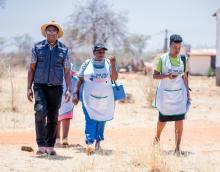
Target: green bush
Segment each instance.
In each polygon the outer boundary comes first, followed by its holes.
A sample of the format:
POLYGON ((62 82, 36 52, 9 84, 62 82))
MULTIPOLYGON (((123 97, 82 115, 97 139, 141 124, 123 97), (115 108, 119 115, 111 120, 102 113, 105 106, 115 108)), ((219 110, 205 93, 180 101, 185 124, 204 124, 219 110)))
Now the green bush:
POLYGON ((215 75, 215 70, 211 67, 208 72, 207 76, 210 77, 216 76, 215 75))

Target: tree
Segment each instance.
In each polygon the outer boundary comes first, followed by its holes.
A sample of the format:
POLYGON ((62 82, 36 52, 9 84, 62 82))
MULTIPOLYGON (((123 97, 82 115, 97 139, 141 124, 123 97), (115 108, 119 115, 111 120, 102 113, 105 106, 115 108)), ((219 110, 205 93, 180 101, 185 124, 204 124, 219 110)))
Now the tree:
POLYGON ((134 56, 139 57, 143 54, 143 52, 147 45, 147 42, 150 38, 150 36, 144 35, 140 34, 142 35, 136 34, 131 34, 126 40, 124 46, 125 50, 129 52, 134 56))
MULTIPOLYGON (((0 38, 0 54, 5 45, 5 39, 1 37, 0 38)), ((5 6, 6 0, 0 0, 0 8, 4 8, 5 6)))
POLYGON ((33 41, 31 36, 27 34, 25 34, 20 36, 14 37, 13 45, 15 45, 18 49, 19 52, 23 54, 28 55, 30 54, 30 51, 33 45, 33 41))
POLYGON ((4 8, 5 6, 6 0, 0 0, 0 8, 4 8))
POLYGON ((89 45, 93 45, 98 42, 107 43, 112 45, 117 46, 122 44, 126 36, 126 29, 127 17, 120 13, 115 13, 107 4, 106 0, 86 0, 86 3, 78 6, 70 16, 70 18, 66 32, 67 33, 65 39, 67 42, 71 43, 70 47, 76 47, 77 45, 81 46, 83 44, 89 45))
POLYGON ((1 37, 0 38, 0 53, 1 53, 5 46, 5 39, 1 37))
POLYGON ((30 35, 26 34, 20 36, 14 37, 13 42, 12 44, 17 47, 18 51, 13 55, 14 59, 12 63, 15 65, 25 65, 30 57, 31 55, 31 49, 33 46, 33 41, 30 35))

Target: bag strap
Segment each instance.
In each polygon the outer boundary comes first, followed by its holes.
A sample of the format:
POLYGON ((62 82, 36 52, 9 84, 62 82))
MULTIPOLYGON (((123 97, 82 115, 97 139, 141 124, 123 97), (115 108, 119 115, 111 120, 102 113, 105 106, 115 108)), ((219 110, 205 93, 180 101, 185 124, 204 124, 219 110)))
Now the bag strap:
MULTIPOLYGON (((184 73, 186 73, 187 77, 189 76, 189 72, 186 72, 186 56, 184 55, 180 55, 182 62, 183 60, 184 66, 184 73)), ((191 90, 192 92, 191 88, 188 88, 190 92, 191 90)))
POLYGON ((91 58, 85 61, 86 63, 85 69, 84 69, 85 71, 91 61, 91 58))
POLYGON ((184 74, 185 72, 187 76, 189 76, 189 72, 186 72, 186 56, 184 55, 180 55, 182 62, 183 60, 184 66, 184 74))
POLYGON ((184 72, 186 72, 186 56, 184 55, 180 55, 182 62, 183 60, 184 68, 184 72))
POLYGON ((116 89, 119 90, 119 88, 116 82, 116 81, 111 80, 112 84, 115 84, 116 89))

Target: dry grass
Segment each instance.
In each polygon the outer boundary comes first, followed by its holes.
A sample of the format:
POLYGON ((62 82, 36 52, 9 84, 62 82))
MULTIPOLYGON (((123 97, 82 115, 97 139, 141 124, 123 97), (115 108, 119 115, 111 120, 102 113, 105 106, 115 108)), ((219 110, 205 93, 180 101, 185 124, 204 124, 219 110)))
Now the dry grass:
POLYGON ((5 67, 4 60, 0 59, 0 78, 2 78, 5 72, 5 67))
MULTIPOLYGON (((20 152, 20 145, 0 145, 0 157, 2 157, 0 164, 1 171, 66 171, 89 172, 93 171, 134 172, 176 172, 180 171, 189 172, 218 172, 220 169, 220 142, 209 141, 205 135, 202 140, 201 138, 209 127, 216 126, 220 124, 219 109, 215 108, 219 106, 220 88, 214 86, 214 78, 198 77, 192 77, 191 81, 193 105, 190 111, 189 118, 186 122, 185 128, 189 133, 183 140, 183 146, 185 151, 185 155, 180 157, 174 156, 171 150, 174 138, 173 128, 168 125, 164 132, 160 146, 155 146, 151 145, 152 140, 156 125, 157 117, 157 112, 148 106, 148 102, 152 102, 155 86, 156 85, 149 76, 133 74, 128 75, 122 74, 120 78, 125 87, 126 92, 131 94, 135 99, 134 103, 127 104, 117 103, 116 110, 115 119, 107 124, 107 130, 111 131, 114 130, 114 133, 109 132, 107 140, 103 148, 104 150, 91 156, 86 156, 84 147, 60 148, 56 149, 60 156, 54 157, 47 157, 37 158, 28 153, 20 152), (199 128, 202 130, 199 136, 192 133, 199 128), (141 134, 142 129, 147 133, 141 134), (202 119, 205 124, 201 125, 202 119), (200 128, 204 126, 208 128, 200 128)), ((16 111, 12 111, 11 106, 11 87, 10 78, 7 73, 1 76, 0 81, 2 90, 0 93, 0 110, 1 116, 0 120, 1 132, 7 131, 17 131, 26 132, 29 128, 34 134, 34 117, 33 104, 29 103, 26 98, 26 81, 27 71, 15 68, 11 71, 14 88, 14 105, 19 109, 16 111)), ((83 137, 84 123, 84 117, 80 105, 74 109, 74 118, 71 124, 71 131, 80 131, 82 135, 74 137, 74 142, 78 142, 79 137, 83 137)), ((208 133, 213 135, 213 137, 218 138, 220 134, 216 133, 208 133)))
POLYGON ((33 115, 33 109, 28 101, 27 102, 26 95, 26 74, 24 70, 9 68, 7 68, 5 73, 0 80, 1 86, 1 90, 0 109, 1 115, 4 116, 0 121, 1 126, 2 130, 7 129, 19 129, 29 128, 30 124, 32 127, 33 125, 34 124, 26 121, 31 118, 32 121, 32 116, 30 116, 31 112, 33 115))
POLYGON ((2 58, 0 58, 0 93, 2 90, 2 84, 3 80, 2 79, 6 73, 6 64, 4 59, 2 58))
POLYGON ((138 78, 139 84, 143 94, 144 94, 144 96, 146 100, 149 105, 149 107, 151 107, 153 102, 154 102, 156 89, 157 85, 157 82, 153 79, 152 74, 152 73, 147 74, 149 75, 143 76, 145 75, 140 75, 140 78, 138 78))

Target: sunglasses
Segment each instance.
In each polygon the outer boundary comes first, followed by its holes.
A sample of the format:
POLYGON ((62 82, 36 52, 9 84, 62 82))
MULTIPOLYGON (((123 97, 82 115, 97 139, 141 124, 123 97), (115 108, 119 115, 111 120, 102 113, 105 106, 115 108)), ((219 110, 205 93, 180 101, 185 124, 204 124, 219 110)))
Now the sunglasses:
POLYGON ((59 32, 56 30, 51 30, 47 29, 46 32, 46 33, 51 34, 57 34, 59 32))

